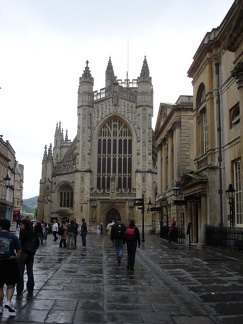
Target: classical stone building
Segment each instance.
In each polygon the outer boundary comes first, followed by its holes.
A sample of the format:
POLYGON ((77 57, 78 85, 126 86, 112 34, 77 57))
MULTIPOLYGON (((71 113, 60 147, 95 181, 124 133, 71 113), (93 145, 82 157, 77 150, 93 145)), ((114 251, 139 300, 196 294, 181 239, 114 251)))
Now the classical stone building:
POLYGON ((0 219, 3 218, 9 219, 11 221, 15 221, 19 218, 22 207, 23 188, 23 184, 24 166, 16 161, 15 152, 12 146, 8 140, 4 141, 2 134, 0 137, 0 219))
MULTIPOLYGON (((181 182, 183 177, 193 170, 194 164, 191 157, 194 146, 194 141, 193 102, 193 97, 184 95, 179 97, 175 104, 161 103, 160 105, 155 128, 155 138, 158 144, 158 159, 157 166, 158 170, 157 185, 157 194, 155 198, 156 206, 159 208, 154 208, 157 215, 165 228, 164 237, 167 237, 166 229, 170 224, 170 219, 175 216, 180 233, 180 239, 185 238, 186 227, 185 210, 185 203, 178 200, 174 193, 173 188, 177 187, 181 182)), ((160 231, 164 231, 162 227, 160 231)))
POLYGON ((20 218, 20 214, 22 210, 23 198, 23 193, 24 173, 24 165, 21 164, 17 161, 15 161, 14 183, 13 202, 13 208, 14 206, 13 213, 13 221, 18 221, 20 218))
POLYGON ((176 118, 180 121, 180 113, 176 116, 176 107, 161 104, 155 131, 155 136, 158 143, 158 187, 156 200, 162 208, 162 221, 166 219, 163 213, 167 212, 167 217, 176 216, 179 227, 184 225, 184 233, 190 223, 190 238, 193 243, 200 244, 206 244, 206 229, 213 228, 220 232, 223 228, 234 229, 232 239, 226 243, 231 245, 236 236, 236 229, 243 226, 242 186, 243 122, 242 114, 243 106, 243 2, 236 0, 219 26, 206 34, 195 54, 187 75, 192 78, 193 92, 193 108, 187 110, 188 116, 184 121, 186 126, 182 134, 182 124, 176 123, 176 118), (229 188, 234 189, 235 199, 227 199, 226 192, 229 188), (173 185, 179 189, 178 196, 174 196, 173 185))
MULTIPOLYGON (((184 229, 190 224, 191 241, 198 244, 206 244, 206 229, 210 227, 219 228, 232 228, 243 227, 242 188, 242 155, 243 151, 242 140, 243 121, 242 117, 243 103, 243 65, 242 61, 243 57, 243 5, 242 1, 235 1, 220 25, 206 34, 194 56, 193 62, 188 71, 188 76, 192 78, 193 92, 193 116, 193 128, 187 130, 189 137, 188 163, 183 169, 178 167, 183 156, 175 150, 177 139, 169 141, 170 137, 166 135, 166 130, 171 131, 165 123, 159 126, 159 122, 163 120, 161 111, 156 131, 156 138, 159 142, 158 165, 158 175, 163 174, 158 179, 158 199, 164 198, 166 203, 169 207, 170 216, 177 216, 178 225, 183 222, 179 215, 183 215, 184 229), (235 189, 235 198, 228 200, 226 194, 229 187, 235 189), (173 185, 179 188, 179 197, 173 196, 173 185), (173 164, 169 166, 164 158, 173 160, 173 164), (178 213, 179 207, 183 213, 178 213), (165 172, 162 170, 166 164, 165 172), (173 211, 176 206, 177 212, 173 211)), ((178 138, 182 141, 182 134, 178 138)), ((188 121, 190 124, 191 116, 188 121)))
POLYGON ((195 144, 194 169, 195 173, 201 177, 198 181, 181 183, 184 198, 196 198, 198 202, 188 215, 193 224, 193 232, 194 240, 200 243, 205 243, 205 225, 231 227, 243 227, 242 200, 242 155, 243 151, 242 138, 243 121, 242 117, 243 105, 243 85, 242 81, 243 69, 243 1, 235 1, 220 25, 206 34, 194 56, 192 64, 187 75, 192 78, 194 103, 195 144), (229 208, 229 202, 226 196, 226 191, 230 183, 236 191, 231 212, 229 208))
POLYGON ((64 137, 61 123, 57 124, 54 139, 54 145, 45 149, 42 164, 42 176, 40 182, 40 190, 38 204, 38 219, 50 222, 56 217, 60 222, 62 218, 76 218, 79 223, 84 216, 91 229, 95 229, 98 223, 107 224, 110 219, 115 219, 120 215, 126 224, 131 217, 135 217, 137 224, 141 225, 143 221, 146 231, 151 225, 151 215, 147 215, 146 210, 142 221, 142 213, 134 204, 137 198, 144 198, 144 202, 149 201, 156 179, 156 151, 152 127, 153 105, 153 88, 146 57, 145 56, 140 75, 137 79, 131 81, 127 79, 123 81, 116 78, 114 72, 111 59, 109 59, 105 75, 105 87, 98 92, 93 90, 94 81, 87 62, 82 75, 79 80, 77 113, 78 117, 77 135, 73 141, 68 140, 67 132, 64 137))

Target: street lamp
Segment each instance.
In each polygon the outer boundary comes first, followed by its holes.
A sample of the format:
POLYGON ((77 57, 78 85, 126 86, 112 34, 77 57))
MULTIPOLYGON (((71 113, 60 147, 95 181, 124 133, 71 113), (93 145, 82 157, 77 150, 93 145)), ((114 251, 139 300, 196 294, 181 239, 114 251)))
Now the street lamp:
POLYGON ((230 226, 234 227, 234 204, 235 190, 232 185, 233 184, 229 184, 228 189, 226 191, 226 195, 229 202, 230 208, 230 226))
POLYGON ((8 174, 7 173, 6 177, 1 180, 0 179, 0 183, 1 183, 5 183, 3 185, 1 184, 0 195, 0 208, 4 213, 3 218, 6 218, 9 209, 6 207, 8 206, 7 199, 7 188, 11 186, 11 180, 8 174))
POLYGON ((180 193, 180 188, 178 187, 174 187, 172 188, 174 196, 178 197, 180 193))
POLYGON ((1 182, 5 181, 5 185, 6 187, 10 187, 10 184, 11 180, 9 176, 8 177, 8 173, 5 178, 2 180, 0 180, 0 182, 1 182))

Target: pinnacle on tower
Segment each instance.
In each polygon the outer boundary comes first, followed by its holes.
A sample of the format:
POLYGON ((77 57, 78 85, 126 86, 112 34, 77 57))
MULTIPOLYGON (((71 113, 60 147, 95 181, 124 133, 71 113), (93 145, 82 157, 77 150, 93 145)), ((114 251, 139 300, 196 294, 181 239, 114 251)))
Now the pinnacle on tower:
POLYGON ((86 66, 83 72, 82 77, 80 77, 80 84, 83 81, 89 81, 93 83, 93 78, 92 76, 88 65, 89 61, 87 59, 86 64, 86 66))
POLYGON ((66 143, 68 140, 68 130, 66 130, 65 141, 66 143))
POLYGON ((114 74, 113 65, 112 67, 111 57, 109 57, 109 59, 106 71, 106 83, 105 81, 106 87, 107 87, 111 86, 115 80, 116 78, 114 74))
POLYGON ((46 160, 47 158, 47 145, 45 145, 44 149, 43 160, 46 160))
POLYGON ((78 108, 86 106, 87 107, 93 107, 94 95, 93 93, 94 79, 92 76, 88 65, 89 61, 87 59, 86 64, 86 66, 83 72, 82 77, 79 78, 78 97, 78 108))
POLYGON ((140 78, 141 78, 145 79, 150 77, 150 74, 147 61, 146 56, 144 58, 142 69, 140 74, 140 78))
POLYGON ((48 151, 48 160, 51 161, 52 159, 52 144, 50 144, 48 151))
POLYGON ((87 59, 86 64, 86 66, 82 75, 82 79, 87 79, 92 78, 92 76, 90 72, 89 66, 89 62, 87 59))

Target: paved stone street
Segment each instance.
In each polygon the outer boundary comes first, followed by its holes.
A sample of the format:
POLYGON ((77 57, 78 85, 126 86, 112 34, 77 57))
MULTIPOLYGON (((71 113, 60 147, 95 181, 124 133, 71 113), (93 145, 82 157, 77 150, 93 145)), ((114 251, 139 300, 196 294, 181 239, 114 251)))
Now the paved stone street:
POLYGON ((60 249, 57 240, 54 244, 52 234, 48 235, 48 242, 39 248, 36 255, 34 268, 36 285, 33 297, 27 295, 27 290, 21 297, 13 299, 17 314, 16 318, 6 317, 5 311, 0 318, 0 323, 130 323, 162 323, 195 324, 230 323, 243 324, 243 259, 242 254, 227 253, 221 250, 207 249, 202 250, 173 243, 170 244, 154 235, 145 235, 145 241, 137 253, 134 273, 126 269, 126 251, 124 255, 121 265, 117 265, 113 249, 109 247, 108 236, 88 233, 86 250, 82 249, 80 235, 78 239, 78 246, 76 250, 60 249))

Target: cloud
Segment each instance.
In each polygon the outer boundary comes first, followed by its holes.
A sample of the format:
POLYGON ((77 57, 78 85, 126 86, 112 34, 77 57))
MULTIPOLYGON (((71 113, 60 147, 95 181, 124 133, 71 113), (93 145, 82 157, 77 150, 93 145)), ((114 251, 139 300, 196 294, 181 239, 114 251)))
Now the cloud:
POLYGON ((219 25, 233 2, 229 0, 200 1, 154 0, 149 3, 144 0, 120 1, 46 0, 38 1, 28 0, 1 1, 0 40, 1 47, 0 56, 0 99, 1 113, 0 130, 4 140, 8 139, 16 152, 16 158, 24 167, 24 199, 38 195, 44 146, 53 143, 56 123, 61 121, 64 131, 68 129, 70 140, 75 137, 77 130, 77 96, 78 84, 87 60, 94 80, 94 91, 105 87, 105 72, 109 57, 111 56, 115 74, 120 79, 125 79, 128 70, 130 79, 136 79, 140 74, 144 57, 146 54, 154 89, 154 112, 153 125, 155 125, 160 102, 169 102, 174 103, 181 94, 192 94, 191 80, 187 76, 187 71, 191 65, 193 56, 206 32, 219 25))

